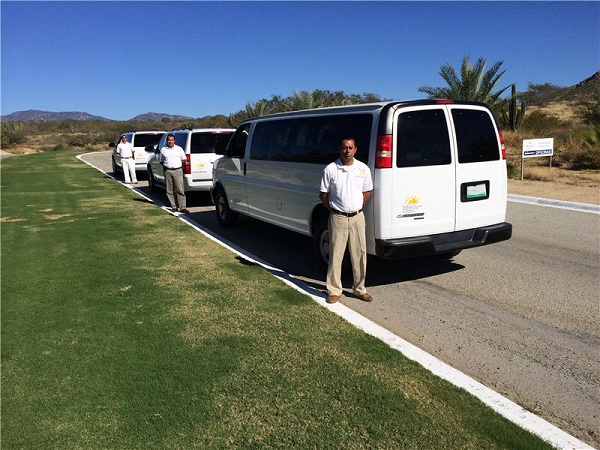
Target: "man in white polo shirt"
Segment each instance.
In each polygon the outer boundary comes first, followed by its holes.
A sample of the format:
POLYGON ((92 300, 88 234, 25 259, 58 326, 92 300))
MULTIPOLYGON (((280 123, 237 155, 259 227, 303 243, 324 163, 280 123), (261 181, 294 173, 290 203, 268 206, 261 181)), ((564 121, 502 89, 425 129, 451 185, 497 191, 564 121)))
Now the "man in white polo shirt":
POLYGON ((365 286, 367 261, 365 219, 362 210, 369 199, 373 189, 372 177, 368 166, 354 158, 357 149, 354 138, 343 138, 339 147, 340 158, 330 164, 324 169, 320 187, 320 200, 330 212, 329 223, 329 264, 327 274, 328 303, 335 303, 340 299, 343 292, 341 277, 341 266, 346 247, 348 247, 351 259, 353 275, 353 294, 362 301, 370 302, 374 300, 367 292, 365 286))
POLYGON ((133 144, 127 142, 127 138, 124 134, 121 138, 121 142, 117 146, 116 152, 120 155, 125 182, 127 184, 136 184, 138 183, 136 175, 133 144))
POLYGON ((187 163, 186 155, 183 149, 179 146, 175 144, 175 137, 172 133, 167 136, 167 145, 160 150, 160 161, 163 165, 164 171, 167 197, 170 203, 172 212, 179 211, 187 215, 189 212, 186 208, 186 200, 183 179, 183 165, 187 163))

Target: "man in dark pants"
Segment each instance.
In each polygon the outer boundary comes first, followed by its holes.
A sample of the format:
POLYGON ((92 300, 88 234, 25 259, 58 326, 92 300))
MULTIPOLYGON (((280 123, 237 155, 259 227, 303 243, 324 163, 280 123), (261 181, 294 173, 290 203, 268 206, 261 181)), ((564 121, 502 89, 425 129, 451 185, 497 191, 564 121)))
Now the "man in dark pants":
POLYGON ((190 213, 186 208, 186 199, 184 190, 183 175, 183 166, 187 161, 186 155, 183 149, 179 146, 175 145, 175 137, 172 133, 167 136, 167 145, 160 150, 160 161, 163 165, 164 171, 167 197, 170 203, 172 212, 180 211, 185 214, 190 213))

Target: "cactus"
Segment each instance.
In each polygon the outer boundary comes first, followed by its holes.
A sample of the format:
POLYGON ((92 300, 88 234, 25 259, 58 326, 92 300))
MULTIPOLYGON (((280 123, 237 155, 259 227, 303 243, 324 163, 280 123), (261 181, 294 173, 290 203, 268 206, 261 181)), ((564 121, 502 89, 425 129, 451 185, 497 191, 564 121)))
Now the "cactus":
POLYGON ((515 131, 522 125, 525 114, 526 106, 526 101, 521 101, 520 109, 517 108, 516 85, 512 83, 511 93, 511 97, 508 101, 508 112, 502 107, 502 115, 503 119, 508 125, 512 131, 515 131))

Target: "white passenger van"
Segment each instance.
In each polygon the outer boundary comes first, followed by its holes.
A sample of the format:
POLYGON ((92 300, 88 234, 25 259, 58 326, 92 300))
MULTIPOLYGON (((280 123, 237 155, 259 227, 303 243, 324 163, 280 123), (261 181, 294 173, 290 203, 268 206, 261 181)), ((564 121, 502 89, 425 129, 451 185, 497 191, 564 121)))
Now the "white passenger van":
POLYGON ((399 258, 437 254, 444 258, 454 257, 463 249, 490 244, 510 239, 513 225, 505 222, 507 198, 506 156, 502 137, 491 110, 483 103, 446 100, 420 100, 387 102, 299 111, 260 117, 242 122, 231 139, 222 158, 215 162, 211 192, 221 226, 233 226, 239 213, 311 236, 319 264, 326 266, 328 259, 328 213, 319 200, 320 179, 325 166, 338 158, 338 143, 344 137, 353 137, 358 147, 356 157, 371 168, 374 186, 373 194, 365 209, 368 253, 383 258, 399 258))

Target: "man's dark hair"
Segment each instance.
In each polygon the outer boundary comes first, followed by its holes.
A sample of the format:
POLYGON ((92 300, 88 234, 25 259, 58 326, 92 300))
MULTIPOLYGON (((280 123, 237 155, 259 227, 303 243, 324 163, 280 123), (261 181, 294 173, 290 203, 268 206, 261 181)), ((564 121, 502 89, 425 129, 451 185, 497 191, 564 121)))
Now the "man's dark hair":
POLYGON ((352 140, 354 143, 355 147, 359 148, 358 147, 356 139, 352 136, 345 136, 341 139, 340 140, 338 145, 338 149, 341 149, 343 141, 352 140))

